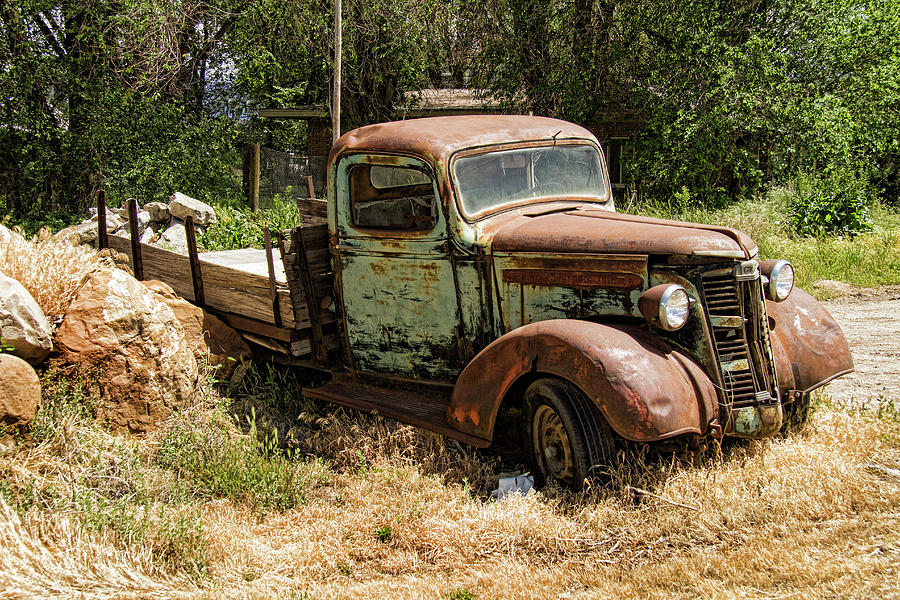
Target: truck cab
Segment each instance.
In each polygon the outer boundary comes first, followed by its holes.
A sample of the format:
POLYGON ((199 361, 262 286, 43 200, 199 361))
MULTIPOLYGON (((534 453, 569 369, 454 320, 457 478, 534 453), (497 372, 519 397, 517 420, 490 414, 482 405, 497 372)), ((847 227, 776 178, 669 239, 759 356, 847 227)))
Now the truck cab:
POLYGON ((812 390, 853 369, 848 346, 836 322, 818 302, 793 285, 793 269, 785 260, 759 260, 757 247, 747 235, 729 228, 617 214, 603 153, 597 139, 584 128, 556 119, 520 116, 467 116, 407 120, 364 127, 345 134, 333 147, 328 162, 328 227, 344 365, 331 388, 309 394, 361 407, 359 395, 381 398, 378 408, 389 415, 483 447, 491 443, 500 406, 515 406, 522 411, 524 445, 537 478, 575 488, 614 460, 617 439, 651 443, 685 436, 761 438, 775 434, 791 414, 801 414, 812 390))

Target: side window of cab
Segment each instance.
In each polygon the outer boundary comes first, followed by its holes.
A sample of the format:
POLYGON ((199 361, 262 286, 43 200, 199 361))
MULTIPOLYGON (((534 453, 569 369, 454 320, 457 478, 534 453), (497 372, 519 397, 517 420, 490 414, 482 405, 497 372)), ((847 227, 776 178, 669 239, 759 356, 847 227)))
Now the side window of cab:
POLYGON ((401 230, 430 230, 436 226, 438 215, 438 206, 433 177, 425 167, 412 164, 402 165, 359 163, 350 166, 347 173, 349 186, 350 220, 354 227, 368 229, 401 230))

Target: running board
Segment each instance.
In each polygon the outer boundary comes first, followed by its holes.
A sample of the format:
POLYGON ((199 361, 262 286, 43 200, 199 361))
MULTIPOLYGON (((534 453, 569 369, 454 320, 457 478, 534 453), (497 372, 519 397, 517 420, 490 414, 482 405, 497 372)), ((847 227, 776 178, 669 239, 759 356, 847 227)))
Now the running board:
POLYGON ((332 402, 344 406, 366 412, 376 411, 380 415, 394 419, 407 424, 426 429, 477 447, 487 447, 490 441, 458 431, 450 427, 447 422, 447 410, 450 399, 448 394, 436 392, 426 393, 362 383, 348 375, 336 375, 330 382, 320 387, 303 389, 301 393, 304 397, 332 402))

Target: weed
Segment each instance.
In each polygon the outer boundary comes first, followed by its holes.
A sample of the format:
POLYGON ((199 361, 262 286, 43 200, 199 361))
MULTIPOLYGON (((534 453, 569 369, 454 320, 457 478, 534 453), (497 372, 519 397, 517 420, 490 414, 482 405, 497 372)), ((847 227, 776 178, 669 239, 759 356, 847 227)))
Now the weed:
POLYGON ((340 573, 349 578, 352 574, 351 565, 346 561, 342 560, 337 563, 337 568, 340 573))
POLYGON ((386 525, 380 527, 375 530, 375 536, 380 542, 385 543, 392 539, 393 533, 392 528, 386 525))
POLYGON ((368 472, 370 468, 368 461, 365 455, 361 449, 356 449, 356 462, 355 473, 359 476, 365 476, 368 472))
POLYGON ((191 425, 180 423, 170 428, 157 450, 157 461, 162 468, 171 469, 189 486, 194 495, 202 497, 228 498, 248 502, 262 507, 284 510, 305 504, 308 484, 304 464, 291 460, 292 455, 278 449, 277 438, 258 439, 253 430, 250 436, 239 435, 213 423, 196 423, 191 425))
POLYGON ((0 268, 6 275, 19 281, 28 291, 38 304, 51 324, 59 324, 71 300, 88 277, 97 271, 115 267, 109 258, 102 258, 92 249, 52 240, 34 242, 14 237, 8 244, 0 246, 0 268))
POLYGON ((295 202, 285 198, 274 203, 272 208, 262 209, 255 212, 243 207, 225 206, 215 206, 217 222, 211 225, 197 242, 204 248, 210 250, 228 250, 252 247, 262 248, 264 244, 263 229, 268 228, 273 231, 289 229, 298 225, 303 221, 295 202))
POLYGON ((447 600, 475 600, 476 595, 471 592, 465 588, 458 588, 450 592, 447 596, 447 600))
POLYGON ((322 372, 280 365, 270 362, 257 361, 250 364, 242 377, 227 388, 227 394, 234 400, 234 404, 240 406, 264 405, 288 415, 292 418, 304 411, 318 412, 318 404, 304 398, 301 391, 304 387, 322 384, 322 372))
POLYGON ((93 421, 95 395, 93 386, 96 381, 94 374, 85 371, 71 376, 65 375, 51 366, 41 375, 42 404, 30 426, 32 443, 40 444, 63 435, 65 430, 74 426, 86 426, 93 421))

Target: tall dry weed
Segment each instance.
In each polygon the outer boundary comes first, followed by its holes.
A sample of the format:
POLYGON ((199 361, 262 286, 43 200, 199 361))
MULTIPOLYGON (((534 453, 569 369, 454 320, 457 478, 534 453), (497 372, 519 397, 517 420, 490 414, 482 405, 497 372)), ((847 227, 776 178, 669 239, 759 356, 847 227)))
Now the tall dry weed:
POLYGON ((365 472, 377 464, 390 464, 396 467, 411 468, 425 475, 439 475, 444 482, 466 482, 475 494, 486 495, 495 483, 491 466, 482 460, 477 451, 440 435, 373 414, 367 414, 328 405, 320 414, 301 413, 297 420, 309 427, 310 433, 299 445, 299 449, 329 461, 333 466, 346 472, 355 473, 365 472))
POLYGON ((900 429, 896 421, 867 419, 823 410, 805 435, 737 446, 697 459, 658 459, 645 465, 654 472, 636 479, 626 473, 613 488, 580 495, 552 491, 495 502, 472 497, 463 484, 450 484, 390 461, 377 461, 364 470, 334 478, 334 495, 312 498, 308 505, 262 519, 238 505, 206 505, 203 521, 208 524, 211 563, 228 567, 220 574, 239 597, 264 597, 286 589, 304 590, 314 597, 345 598, 375 597, 440 598, 459 588, 485 598, 600 597, 604 598, 785 597, 888 597, 900 595, 896 574, 900 561, 900 481, 881 476, 866 465, 874 462, 890 469, 900 467, 900 429), (253 586, 237 591, 243 573, 254 573, 253 586))
POLYGON ((30 241, 13 235, 5 244, 0 243, 0 271, 20 282, 35 299, 52 325, 58 325, 78 290, 92 273, 115 267, 110 259, 102 257, 93 249, 51 239, 41 240, 37 238, 30 241))
POLYGON ((107 536, 91 534, 73 518, 67 514, 30 513, 20 517, 0 496, 0 598, 176 598, 194 596, 198 587, 187 574, 161 573, 149 549, 120 548, 107 536))
MULTIPOLYGON (((612 487, 576 494, 553 489, 494 503, 468 485, 480 470, 439 438, 374 417, 335 411, 310 426, 309 452, 321 452, 327 461, 316 464, 323 476, 304 502, 289 510, 262 510, 254 503, 223 499, 197 500, 207 569, 204 577, 160 563, 160 545, 129 544, 119 535, 90 533, 67 497, 94 490, 122 499, 136 491, 128 482, 147 481, 155 501, 179 505, 178 482, 147 466, 159 437, 139 442, 110 435, 73 418, 37 445, 2 460, 3 479, 21 490, 31 485, 43 500, 13 512, 0 507, 0 589, 20 590, 23 597, 38 597, 41 587, 94 597, 177 595, 241 598, 298 597, 321 598, 670 598, 900 598, 900 476, 900 422, 894 417, 825 408, 817 411, 802 435, 725 446, 721 452, 655 456, 633 455, 612 476, 612 487), (127 458, 137 451, 143 463, 127 458)), ((222 420, 221 409, 209 404, 189 418, 201 423, 222 420)), ((171 422, 184 428, 191 425, 183 414, 171 422)))

